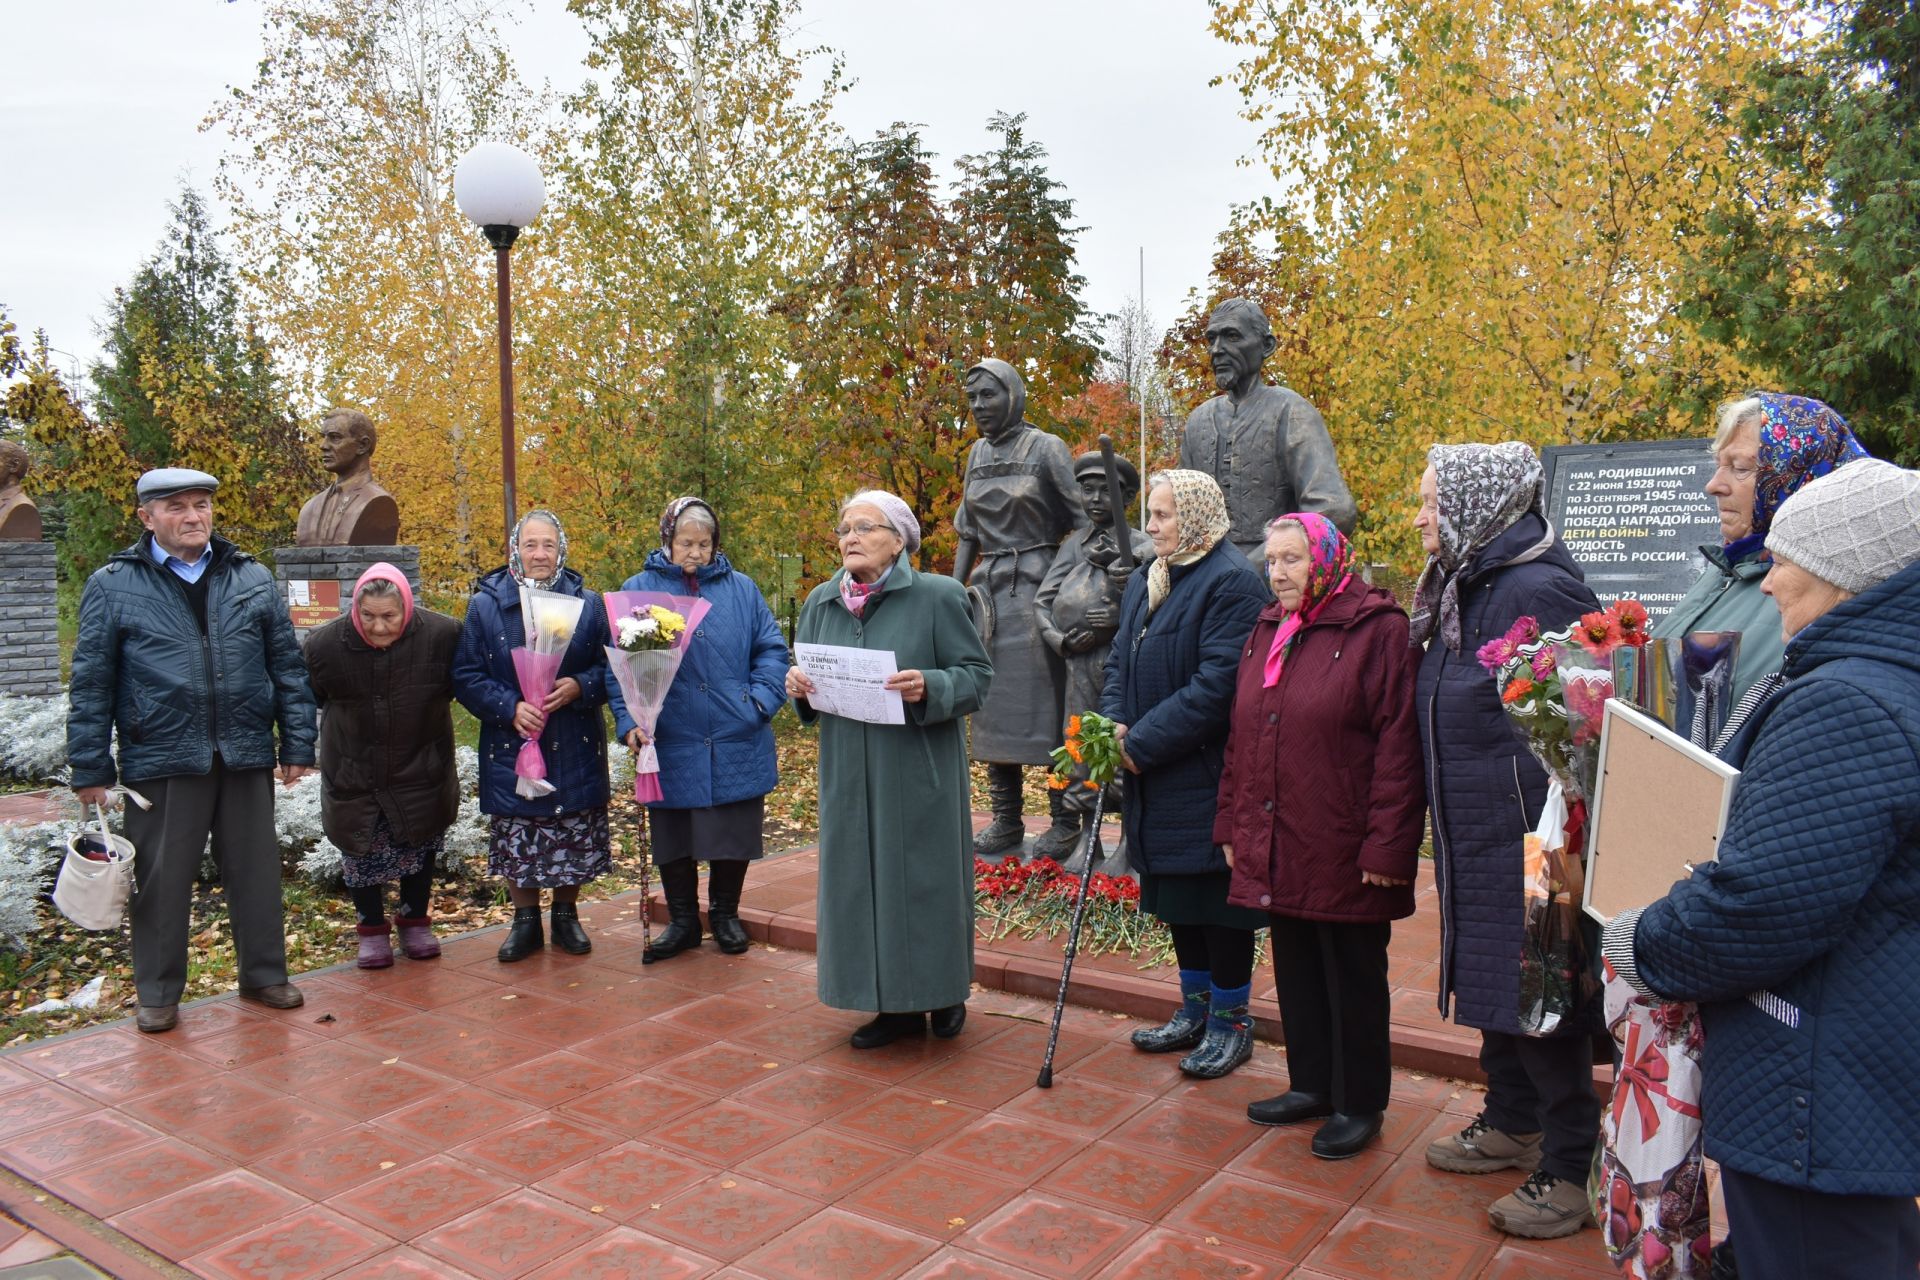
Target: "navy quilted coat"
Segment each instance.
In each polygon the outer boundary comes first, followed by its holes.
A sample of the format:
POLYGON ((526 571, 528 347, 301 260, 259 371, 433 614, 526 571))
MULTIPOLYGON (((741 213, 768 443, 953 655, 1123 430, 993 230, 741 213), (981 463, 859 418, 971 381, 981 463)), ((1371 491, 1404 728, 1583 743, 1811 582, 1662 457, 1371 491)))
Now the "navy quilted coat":
POLYGON ((1719 857, 1644 911, 1633 934, 1640 979, 1661 996, 1701 1002, 1705 1034, 1703 1096, 1708 1154, 1731 1168, 1779 1183, 1830 1194, 1920 1195, 1920 839, 1920 563, 1811 622, 1788 644, 1783 670, 1791 680, 1763 710, 1746 756, 1719 857))
POLYGON ((1228 869, 1213 837, 1217 798, 1239 662, 1246 639, 1271 596, 1236 548, 1224 541, 1194 564, 1170 568, 1171 594, 1148 619, 1146 565, 1130 576, 1121 606, 1121 620, 1107 666, 1102 714, 1129 726, 1125 749, 1142 772, 1123 774, 1123 821, 1135 867, 1161 875, 1197 874, 1228 869))
MULTIPOLYGON (((771 720, 786 700, 784 683, 791 656, 772 614, 753 580, 733 570, 723 553, 695 573, 701 596, 711 606, 691 641, 661 709, 656 736, 663 799, 651 807, 679 809, 705 808, 765 795, 777 784, 777 760, 771 720)), ((649 557, 642 572, 627 579, 621 590, 686 594, 684 573, 658 548, 649 557)), ((616 737, 621 740, 635 727, 616 680, 609 680, 609 700, 615 715, 616 737)))
POLYGON ((504 567, 484 576, 471 600, 452 665, 454 696, 480 720, 480 808, 491 816, 550 817, 604 807, 609 799, 605 720, 601 711, 610 679, 603 651, 609 636, 604 604, 599 594, 586 591, 579 573, 565 569, 555 590, 588 600, 558 674, 578 681, 582 696, 549 716, 539 742, 555 793, 537 800, 524 799, 515 792, 514 761, 523 741, 511 723, 520 696, 510 651, 525 644, 517 584, 504 567))
MULTIPOLYGON (((1557 534, 1538 556, 1522 563, 1511 563, 1548 534, 1544 520, 1530 512, 1497 537, 1461 570, 1462 651, 1453 654, 1436 634, 1421 660, 1416 690, 1435 845, 1435 871, 1442 916, 1439 1008, 1446 1015, 1451 997, 1455 1022, 1484 1030, 1518 1034, 1519 962, 1522 943, 1522 837, 1538 821, 1548 786, 1545 772, 1515 733, 1499 701, 1494 682, 1474 656, 1480 645, 1501 635, 1521 616, 1535 616, 1543 629, 1562 628, 1599 605, 1557 534)), ((1592 1030, 1581 1018, 1568 1018, 1562 1032, 1592 1030)))

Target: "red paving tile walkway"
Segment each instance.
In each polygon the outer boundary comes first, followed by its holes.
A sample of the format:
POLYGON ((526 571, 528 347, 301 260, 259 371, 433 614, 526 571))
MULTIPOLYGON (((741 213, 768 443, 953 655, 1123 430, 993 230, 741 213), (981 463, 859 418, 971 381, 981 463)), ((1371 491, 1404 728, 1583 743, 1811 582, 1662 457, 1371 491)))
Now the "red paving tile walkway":
MULTIPOLYGON (((1262 1044, 1253 1063, 1222 1082, 1195 1082, 1123 1043, 1137 1022, 1087 1008, 1070 1009, 1053 1091, 1032 1088, 1050 1005, 1034 996, 981 991, 964 1035, 855 1053, 844 1039, 859 1018, 816 1005, 810 952, 759 945, 737 959, 702 951, 643 968, 631 900, 584 907, 597 948, 578 960, 550 951, 511 967, 493 961, 497 933, 454 940, 443 958, 370 973, 344 968, 301 979, 307 1007, 282 1014, 222 998, 186 1008, 174 1034, 144 1038, 123 1023, 0 1055, 0 1162, 32 1186, 0 1185, 4 1207, 120 1276, 145 1275, 127 1238, 203 1277, 749 1277, 1376 1277, 1507 1280, 1608 1274, 1595 1232, 1544 1245, 1508 1241, 1485 1225, 1484 1205, 1518 1179, 1448 1177, 1425 1167, 1421 1147, 1474 1112, 1476 1093, 1444 1079, 1399 1070, 1384 1141, 1351 1162, 1323 1163, 1307 1153, 1308 1130, 1260 1130, 1244 1121, 1245 1102, 1285 1088, 1281 1052, 1262 1044)), ((755 871, 763 891, 806 872, 802 860, 778 859, 755 871)))

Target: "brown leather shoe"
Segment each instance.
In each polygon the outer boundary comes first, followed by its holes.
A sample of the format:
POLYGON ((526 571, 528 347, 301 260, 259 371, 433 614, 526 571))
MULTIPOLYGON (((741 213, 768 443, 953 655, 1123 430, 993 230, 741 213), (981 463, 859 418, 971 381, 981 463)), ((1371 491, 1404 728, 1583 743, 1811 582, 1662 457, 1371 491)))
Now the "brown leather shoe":
POLYGON ((161 1006, 139 1006, 136 1017, 136 1024, 139 1031, 147 1033, 159 1033, 171 1030, 178 1024, 178 1004, 161 1006))
POLYGON ((278 1009, 291 1009, 301 1007, 305 1002, 301 992, 290 983, 281 983, 257 988, 240 987, 238 993, 241 999, 278 1009))

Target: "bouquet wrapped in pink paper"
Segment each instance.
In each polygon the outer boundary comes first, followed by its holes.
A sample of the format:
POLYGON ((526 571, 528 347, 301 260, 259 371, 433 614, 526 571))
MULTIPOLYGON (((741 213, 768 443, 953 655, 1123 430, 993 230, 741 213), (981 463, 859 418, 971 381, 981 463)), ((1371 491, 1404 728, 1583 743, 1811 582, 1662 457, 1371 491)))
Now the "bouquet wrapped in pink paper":
POLYGON ((625 591, 604 593, 615 643, 606 647, 607 658, 631 717, 647 740, 636 756, 635 800, 643 804, 662 799, 658 757, 653 741, 659 712, 697 626, 711 605, 703 599, 656 592, 625 591))
MULTIPOLYGON (((511 653, 522 699, 536 707, 542 707, 556 684, 561 663, 570 644, 586 602, 578 597, 524 586, 520 589, 521 615, 527 643, 511 653)), ((516 793, 527 800, 552 794, 555 788, 548 781, 545 761, 537 737, 526 740, 515 759, 516 793)))

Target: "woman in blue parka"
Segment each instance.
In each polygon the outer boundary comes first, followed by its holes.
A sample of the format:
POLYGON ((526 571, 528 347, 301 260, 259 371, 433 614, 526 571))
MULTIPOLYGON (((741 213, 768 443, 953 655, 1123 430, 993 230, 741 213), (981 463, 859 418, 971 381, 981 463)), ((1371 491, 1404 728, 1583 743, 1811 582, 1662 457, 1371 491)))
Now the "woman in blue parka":
MULTIPOLYGON (((667 506, 660 524, 661 545, 622 589, 698 596, 709 604, 667 694, 654 731, 663 799, 649 805, 653 856, 659 870, 671 920, 648 952, 657 960, 700 945, 702 935, 698 912, 697 860, 709 862, 708 922, 719 948, 730 955, 746 952, 750 941, 737 915, 747 864, 763 854, 764 797, 777 784, 777 759, 771 720, 786 700, 784 681, 791 657, 773 616, 754 581, 734 570, 721 550, 716 514, 698 497, 679 497, 667 506)), ((618 735, 636 752, 645 741, 615 683, 610 692, 618 735)))
POLYGON ((552 889, 551 926, 555 944, 572 955, 592 949, 576 913, 579 886, 610 870, 609 784, 604 721, 601 712, 610 682, 604 651, 609 633, 603 604, 597 593, 586 591, 580 574, 565 567, 566 539, 558 517, 547 511, 534 509, 517 523, 510 538, 509 564, 482 577, 470 602, 452 668, 454 696, 480 721, 480 808, 491 817, 489 873, 505 879, 516 910, 512 928, 498 955, 501 962, 519 961, 544 945, 540 914, 541 889, 552 889), (563 658, 554 690, 540 707, 522 699, 511 652, 526 643, 519 595, 522 586, 579 597, 587 601, 563 658), (529 800, 516 793, 515 760, 525 740, 537 737, 553 793, 529 800))

